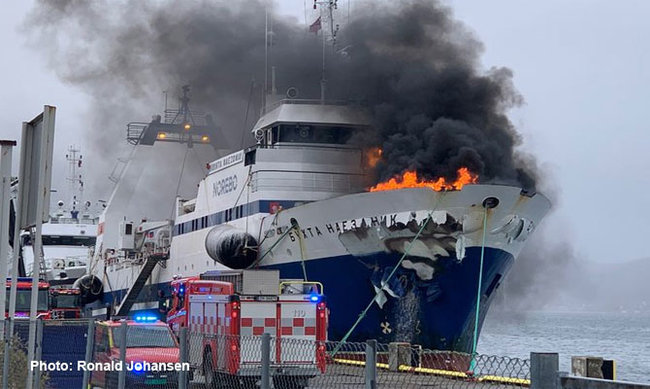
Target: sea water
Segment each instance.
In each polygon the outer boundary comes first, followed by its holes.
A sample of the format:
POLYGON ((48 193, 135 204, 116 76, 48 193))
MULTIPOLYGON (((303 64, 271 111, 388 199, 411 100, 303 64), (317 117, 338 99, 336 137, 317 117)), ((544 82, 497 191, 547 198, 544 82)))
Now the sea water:
POLYGON ((570 372, 570 364, 571 356, 595 356, 616 360, 617 379, 621 380, 648 383, 650 379, 650 313, 631 313, 627 312, 611 313, 587 313, 569 312, 559 313, 537 312, 515 313, 491 310, 485 321, 477 350, 481 354, 526 358, 530 358, 530 352, 558 352, 560 360, 560 370, 570 372))

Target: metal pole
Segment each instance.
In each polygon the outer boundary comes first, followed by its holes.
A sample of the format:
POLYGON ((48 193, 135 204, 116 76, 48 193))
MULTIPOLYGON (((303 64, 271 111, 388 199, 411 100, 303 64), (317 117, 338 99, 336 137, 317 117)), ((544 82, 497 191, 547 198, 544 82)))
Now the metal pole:
MULTIPOLYGON (((179 351, 180 363, 188 362, 188 340, 187 327, 182 327, 180 330, 180 347, 179 351)), ((178 388, 181 389, 187 389, 187 373, 183 368, 179 373, 179 377, 178 388)))
POLYGON ((264 333, 261 338, 261 385, 261 389, 270 389, 270 334, 264 333))
POLYGON ((559 353, 539 353, 531 352, 530 361, 530 368, 531 382, 530 389, 556 389, 558 371, 559 369, 559 353))
POLYGON ((120 352, 119 356, 121 365, 121 369, 119 370, 118 381, 118 389, 125 389, 126 367, 126 354, 127 332, 127 325, 126 321, 122 318, 120 328, 121 330, 119 335, 120 339, 120 352))
MULTIPOLYGON (((13 337, 15 310, 17 290, 17 282, 19 262, 20 253, 21 213, 21 209, 20 205, 21 199, 19 195, 21 192, 23 186, 28 185, 23 178, 19 178, 17 186, 17 194, 14 199, 15 217, 14 233, 12 253, 12 260, 11 281, 9 305, 9 312, 8 317, 12 319, 9 324, 8 338, 13 337)), ((24 147, 21 150, 20 160, 26 160, 26 151, 24 147)), ((23 122, 22 134, 26 133, 28 124, 23 122)))
MULTIPOLYGON (((95 321, 91 318, 88 323, 87 336, 87 341, 85 355, 85 361, 87 365, 92 361, 92 357, 94 346, 94 339, 95 321)), ((84 389, 88 388, 90 377, 90 372, 86 369, 83 374, 83 381, 82 388, 84 389)))
MULTIPOLYGON (((12 149, 16 145, 16 141, 0 140, 0 174, 1 178, 0 187, 0 278, 4 284, 8 275, 9 249, 9 213, 11 176, 12 162, 12 149)), ((0 289, 0 320, 0 341, 5 339, 5 324, 6 300, 6 285, 2 285, 0 289)))
POLYGON ((266 102, 268 87, 268 34, 269 36, 268 27, 268 4, 265 4, 265 38, 264 42, 265 46, 264 57, 265 55, 264 70, 265 73, 264 78, 264 82, 262 102, 262 111, 265 112, 266 106, 266 102))
POLYGON ((368 340, 366 343, 366 348, 365 352, 366 356, 365 373, 365 389, 373 389, 377 388, 377 375, 376 364, 377 342, 376 340, 368 340))
MULTIPOLYGON (((42 349, 43 327, 44 323, 43 320, 37 320, 36 326, 37 330, 36 337, 37 335, 36 341, 35 360, 39 361, 42 360, 42 349)), ((34 379, 34 388, 40 388, 40 383, 41 375, 40 368, 36 369, 36 373, 34 379)))
MULTIPOLYGON (((18 267, 20 252, 20 235, 21 231, 20 222, 21 218, 20 201, 20 195, 22 186, 26 184, 22 178, 18 180, 17 189, 17 194, 14 199, 15 217, 14 234, 12 252, 12 259, 11 280, 8 317, 9 323, 7 334, 7 338, 11 341, 5 343, 5 356, 10 355, 10 342, 13 341, 15 317, 15 310, 17 290, 18 267)), ((3 389, 7 389, 10 359, 5 357, 3 363, 3 389)), ((25 148, 21 148, 21 160, 25 160, 25 148)), ((24 134, 27 128, 27 123, 23 123, 22 132, 24 134)))
MULTIPOLYGON (((4 347, 4 359, 3 364, 2 385, 2 389, 8 389, 8 382, 9 368, 10 356, 11 352, 10 349, 10 345, 14 338, 8 333, 7 335, 4 347)), ((7 320, 9 321, 9 328, 13 327, 13 318, 9 317, 7 320)))
MULTIPOLYGON (((39 282, 40 264, 42 260, 42 235, 41 237, 42 221, 40 216, 42 213, 42 202, 38 200, 36 215, 38 215, 36 225, 34 229, 33 252, 32 275, 31 295, 30 304, 30 319, 28 343, 28 364, 34 360, 34 356, 36 339, 36 323, 38 299, 38 288, 39 282)), ((27 389, 32 389, 33 379, 33 372, 29 368, 28 375, 27 389)))

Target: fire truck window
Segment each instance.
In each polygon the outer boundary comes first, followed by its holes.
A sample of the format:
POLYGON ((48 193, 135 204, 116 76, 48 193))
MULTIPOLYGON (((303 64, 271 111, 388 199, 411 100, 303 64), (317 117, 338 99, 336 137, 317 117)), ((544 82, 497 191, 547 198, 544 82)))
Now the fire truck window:
MULTIPOLYGON (((29 312, 31 304, 31 289, 18 289, 16 296, 16 312, 29 312)), ((49 291, 45 289, 40 289, 42 290, 38 290, 38 300, 37 311, 47 311, 49 306, 49 291)), ((6 306, 9 307, 9 292, 6 295, 6 306)))
POLYGON ((60 308, 75 308, 79 306, 79 295, 69 294, 63 294, 53 297, 53 304, 60 308))
MULTIPOLYGON (((127 326, 127 341, 126 348, 153 347, 169 348, 177 346, 172 335, 167 326, 147 326, 139 325, 137 326, 127 326)), ((114 344, 115 347, 120 347, 119 335, 121 330, 120 326, 112 328, 114 344)))

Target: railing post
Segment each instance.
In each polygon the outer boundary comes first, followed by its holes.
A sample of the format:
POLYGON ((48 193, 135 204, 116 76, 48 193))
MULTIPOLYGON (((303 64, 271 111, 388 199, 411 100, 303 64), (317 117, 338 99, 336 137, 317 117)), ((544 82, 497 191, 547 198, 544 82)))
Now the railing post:
POLYGON ((127 325, 126 321, 122 318, 120 328, 121 330, 119 335, 120 339, 120 352, 119 359, 120 357, 121 368, 118 375, 118 389, 125 389, 126 367, 126 354, 127 332, 127 325))
MULTIPOLYGON (((35 342, 36 340, 35 348, 36 346, 34 357, 36 361, 42 361, 42 349, 43 329, 44 323, 42 319, 37 319, 36 324, 36 337, 35 342)), ((39 367, 36 371, 34 378, 34 388, 40 388, 41 372, 39 367)))
MULTIPOLYGON (((187 327, 182 327, 180 330, 180 336, 179 343, 180 341, 179 355, 180 363, 188 362, 188 338, 187 327)), ((187 389, 187 382, 188 384, 187 375, 187 371, 181 368, 179 375, 178 389, 187 389)))
POLYGON ((530 363, 531 363, 530 370, 531 385, 529 389, 556 389, 557 385, 557 378, 559 367, 559 357, 558 353, 539 353, 531 352, 530 363))
MULTIPOLYGON (((94 341, 95 337, 94 334, 95 324, 94 319, 90 318, 88 322, 87 337, 87 341, 85 355, 85 361, 87 365, 92 361, 92 357, 94 346, 94 341)), ((82 389, 87 389, 90 380, 90 376, 91 372, 84 368, 82 385, 82 389)))
POLYGON ((377 342, 376 340, 369 340, 366 342, 365 359, 365 389, 377 389, 377 372, 376 368, 377 342))
POLYGON ((261 389, 270 389, 270 334, 264 333, 261 338, 261 389))

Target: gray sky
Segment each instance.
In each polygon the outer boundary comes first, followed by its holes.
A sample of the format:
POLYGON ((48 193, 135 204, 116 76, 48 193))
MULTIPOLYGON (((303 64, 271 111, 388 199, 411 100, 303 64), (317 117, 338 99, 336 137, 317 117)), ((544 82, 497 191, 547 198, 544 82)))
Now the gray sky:
MULTIPOLYGON (((555 213, 544 221, 547 232, 572 239, 577 253, 589 260, 605 262, 621 261, 650 256, 645 240, 650 212, 646 192, 650 186, 650 153, 650 135, 646 130, 647 105, 650 100, 650 42, 647 38, 650 32, 646 18, 650 10, 650 3, 643 1, 539 1, 497 0, 485 2, 447 0, 457 18, 470 28, 484 44, 483 63, 486 69, 495 66, 506 66, 513 70, 515 85, 527 102, 510 114, 524 139, 522 149, 535 155, 556 192, 550 193, 555 206, 555 213)), ((62 84, 34 48, 28 47, 20 26, 32 2, 5 3, 0 28, 4 58, 0 65, 3 91, 0 104, 0 138, 19 140, 22 121, 30 119, 42 110, 42 104, 58 106, 55 158, 63 159, 68 145, 74 143, 84 148, 83 131, 88 108, 85 95, 74 87, 62 84)), ((279 5, 282 12, 304 19, 303 0, 282 0, 279 5)), ((55 166, 55 184, 64 179, 65 172, 61 163, 55 166)), ((340 13, 345 17, 348 0, 339 0, 340 13)), ((145 120, 160 107, 154 107, 135 120, 145 120)), ((353 0, 351 12, 362 12, 353 0)), ((107 179, 108 170, 94 179, 107 179)), ((93 156, 87 153, 83 156, 91 163, 93 156)))

